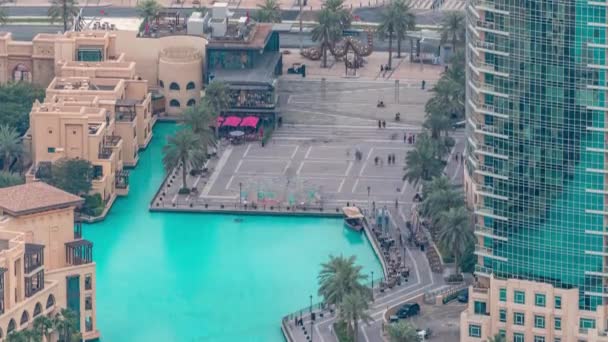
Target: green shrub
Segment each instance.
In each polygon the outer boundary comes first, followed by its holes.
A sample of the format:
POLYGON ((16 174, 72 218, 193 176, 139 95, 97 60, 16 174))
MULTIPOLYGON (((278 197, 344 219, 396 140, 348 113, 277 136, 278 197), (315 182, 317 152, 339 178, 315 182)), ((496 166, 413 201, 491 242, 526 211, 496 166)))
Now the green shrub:
POLYGON ((105 205, 101 196, 98 192, 96 194, 84 196, 85 202, 82 208, 82 212, 87 215, 92 216, 100 216, 103 212, 105 205))
POLYGON ((190 189, 188 188, 180 188, 178 192, 181 195, 188 194, 190 193, 190 189))
POLYGON ((339 342, 353 342, 353 339, 349 336, 348 331, 348 327, 345 321, 339 321, 335 323, 334 324, 334 331, 336 335, 339 342))

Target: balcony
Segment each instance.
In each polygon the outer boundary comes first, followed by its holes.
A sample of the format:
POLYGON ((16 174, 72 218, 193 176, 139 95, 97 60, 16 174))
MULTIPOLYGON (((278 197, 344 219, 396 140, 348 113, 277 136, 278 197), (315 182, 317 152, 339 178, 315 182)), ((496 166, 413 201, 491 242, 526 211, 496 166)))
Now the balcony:
POLYGON ((475 61, 472 63, 473 67, 477 69, 481 72, 487 73, 498 76, 505 77, 509 77, 509 73, 507 72, 505 68, 501 67, 495 65, 480 61, 475 61))
POLYGON ((101 147, 98 154, 98 159, 105 160, 110 160, 113 153, 113 151, 111 148, 107 147, 101 147))
POLYGON ((136 107, 139 101, 126 99, 127 100, 118 100, 115 105, 115 110, 116 120, 119 122, 133 122, 136 117, 136 107))
POLYGON ((502 236, 496 235, 493 229, 494 228, 484 226, 482 225, 475 225, 475 229, 474 232, 477 236, 478 235, 506 242, 508 241, 508 238, 502 236))
POLYGON ((126 170, 117 170, 116 173, 115 184, 116 188, 121 189, 127 189, 129 185, 129 172, 126 170))
POLYGON ((478 4, 474 5, 477 10, 481 10, 494 13, 497 14, 501 14, 506 16, 510 16, 510 12, 505 10, 501 10, 497 8, 495 4, 487 1, 478 1, 478 4))
POLYGON ((493 254, 493 250, 494 249, 483 246, 477 245, 476 244, 474 254, 480 256, 489 258, 505 262, 509 261, 507 260, 509 259, 503 257, 497 256, 493 254))
POLYGON ((4 273, 8 272, 8 268, 0 267, 0 315, 4 314, 5 312, 4 292, 5 286, 4 273))
POLYGON ((508 156, 505 155, 496 151, 494 147, 486 145, 480 145, 475 148, 475 153, 477 153, 501 159, 508 160, 508 156))
POLYGON ((509 33, 502 28, 497 25, 493 22, 490 22, 479 20, 476 23, 476 28, 481 31, 494 33, 500 35, 509 36, 509 33))
POLYGON ((489 277, 492 275, 493 271, 491 268, 477 264, 475 265, 474 274, 478 276, 489 277))
POLYGON ((44 270, 42 269, 31 276, 27 276, 24 278, 25 282, 25 296, 28 298, 33 296, 37 293, 44 289, 44 270))
POLYGON ((82 224, 80 221, 76 221, 74 225, 74 238, 75 240, 83 238, 82 237, 82 224))
POLYGON ((481 205, 476 207, 474 213, 481 216, 488 217, 504 221, 508 221, 508 218, 494 213, 494 209, 481 205))
POLYGON ((501 97, 506 98, 510 97, 500 88, 495 86, 495 85, 484 82, 474 75, 467 78, 474 91, 477 93, 481 92, 484 93, 501 97))
POLYGON ((30 274, 44 266, 44 245, 29 243, 25 243, 25 249, 24 262, 25 274, 30 274))
POLYGON ((66 264, 73 266, 92 263, 93 259, 93 246, 92 242, 84 239, 80 239, 65 243, 66 251, 66 264))
POLYGON ((479 101, 476 103, 472 101, 469 99, 469 103, 475 112, 478 112, 487 115, 504 119, 509 119, 509 117, 506 111, 500 108, 490 105, 482 103, 479 101))
POLYGON ((474 132, 478 134, 487 135, 498 138, 504 139, 508 139, 510 136, 503 134, 499 127, 492 125, 483 124, 479 123, 477 119, 473 116, 469 116, 469 120, 474 128, 474 132))
POLYGON ((476 185, 475 188, 475 192, 479 195, 487 197, 489 197, 500 200, 508 201, 508 197, 506 196, 496 194, 496 188, 495 190, 492 186, 480 185, 476 185))
POLYGON ((475 171, 475 172, 483 175, 486 176, 494 177, 500 179, 507 180, 509 179, 506 171, 503 170, 492 166, 481 164, 479 164, 475 171))
POLYGON ((103 139, 103 145, 104 147, 113 148, 117 148, 120 143, 122 138, 119 136, 114 135, 110 135, 108 136, 104 136, 103 139))

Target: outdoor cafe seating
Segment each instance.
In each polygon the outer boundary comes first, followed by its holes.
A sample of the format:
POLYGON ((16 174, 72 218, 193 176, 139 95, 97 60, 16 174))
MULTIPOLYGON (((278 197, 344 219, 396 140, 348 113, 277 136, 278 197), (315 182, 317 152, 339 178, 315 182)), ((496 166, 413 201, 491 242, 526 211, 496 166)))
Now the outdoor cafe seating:
POLYGON ((219 133, 220 137, 229 139, 232 144, 239 144, 245 141, 252 141, 257 139, 260 134, 258 134, 258 128, 260 121, 259 117, 253 116, 247 116, 243 118, 236 116, 231 116, 223 117, 221 116, 217 118, 217 126, 219 129, 219 133))

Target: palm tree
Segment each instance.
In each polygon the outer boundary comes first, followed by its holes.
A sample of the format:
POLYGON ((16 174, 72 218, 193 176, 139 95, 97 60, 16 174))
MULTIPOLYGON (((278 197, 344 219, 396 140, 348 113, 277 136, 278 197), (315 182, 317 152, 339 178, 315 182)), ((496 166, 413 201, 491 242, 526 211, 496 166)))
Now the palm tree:
POLYGON ((388 334, 390 342, 418 342, 420 339, 416 330, 414 326, 409 322, 402 320, 401 321, 388 325, 388 334))
POLYGON ((470 213, 462 206, 455 208, 451 208, 447 211, 444 211, 439 219, 439 223, 440 229, 437 237, 438 243, 443 250, 450 251, 454 256, 456 267, 456 273, 459 274, 460 260, 463 255, 469 246, 475 242, 475 238, 472 229, 470 221, 470 213))
POLYGON ((18 331, 14 331, 8 334, 7 337, 6 341, 9 342, 37 342, 41 341, 41 338, 31 330, 23 329, 25 330, 18 331))
POLYGON ((333 44, 342 34, 341 21, 340 14, 333 11, 329 8, 325 7, 319 12, 317 25, 312 29, 312 40, 315 42, 321 42, 322 56, 323 56, 322 65, 323 69, 327 67, 327 47, 333 44))
POLYGON ((209 128, 216 123, 217 117, 212 111, 207 103, 204 102, 199 105, 187 108, 182 115, 183 124, 189 127, 198 137, 205 146, 214 145, 215 143, 215 137, 214 132, 209 128))
POLYGON ((187 168, 196 169, 203 165, 206 159, 206 151, 198 136, 189 129, 182 129, 173 136, 169 137, 167 144, 163 148, 164 157, 163 158, 163 163, 166 171, 169 172, 173 169, 181 164, 182 170, 182 188, 180 189, 180 193, 189 193, 189 189, 187 185, 187 168))
POLYGON ((353 342, 357 342, 358 332, 358 323, 360 320, 368 324, 372 321, 371 316, 366 312, 369 308, 370 297, 359 292, 347 293, 340 304, 339 317, 349 325, 353 342))
POLYGON ((355 265, 356 257, 354 256, 347 258, 341 256, 337 257, 329 255, 330 260, 326 263, 321 264, 322 268, 318 276, 319 284, 318 294, 324 297, 325 303, 337 305, 341 303, 344 298, 347 294, 358 293, 366 295, 370 294, 369 289, 360 283, 367 279, 367 275, 361 274, 362 266, 355 265))
POLYGON ((412 184, 416 185, 421 181, 428 181, 440 175, 444 166, 444 161, 441 160, 441 152, 438 147, 438 143, 431 138, 425 132, 417 136, 415 149, 408 151, 406 155, 406 159, 405 174, 402 178, 412 184))
POLYGON ((397 37, 397 58, 401 58, 401 44, 403 39, 407 36, 407 32, 410 31, 415 30, 416 22, 416 16, 412 12, 408 2, 404 0, 395 0, 390 6, 395 8, 393 10, 397 11, 399 15, 399 20, 396 27, 395 26, 397 37))
POLYGON ((444 17, 442 21, 440 29, 441 39, 441 43, 444 44, 450 42, 453 48, 454 53, 458 45, 465 42, 466 22, 465 16, 463 12, 452 11, 447 13, 444 17))
POLYGON ((446 190, 441 190, 430 193, 423 201, 421 211, 424 216, 430 219, 433 224, 437 224, 444 213, 451 208, 457 208, 464 205, 464 202, 462 192, 453 187, 446 190))
POLYGON ((265 0, 263 4, 257 4, 258 9, 255 15, 255 19, 259 22, 276 23, 281 23, 281 10, 279 2, 276 0, 265 0))
POLYGON ((438 139, 441 135, 442 132, 445 132, 447 137, 447 133, 451 127, 451 121, 449 112, 446 111, 446 107, 439 97, 433 97, 428 100, 425 106, 426 118, 423 124, 423 126, 431 131, 431 137, 434 139, 438 139))
POLYGON ((51 0, 51 6, 48 10, 47 15, 51 20, 51 24, 60 19, 62 20, 64 32, 68 30, 68 23, 77 15, 79 11, 78 4, 77 0, 51 0))
POLYGON ((51 341, 51 335, 53 331, 54 327, 53 320, 47 316, 41 315, 34 319, 34 323, 33 330, 40 336, 44 336, 46 341, 51 341))
POLYGON ((213 115, 217 117, 219 115, 230 107, 231 101, 229 89, 226 83, 217 81, 213 81, 208 84, 205 90, 205 94, 203 100, 206 104, 212 111, 213 115))
POLYGON ((348 9, 344 7, 344 0, 327 0, 324 5, 324 9, 325 8, 331 11, 336 14, 341 31, 342 30, 349 28, 353 19, 352 12, 348 9))
POLYGON ((138 15, 146 21, 148 21, 156 17, 162 8, 162 6, 155 0, 145 0, 138 3, 136 7, 138 15))
POLYGON ((61 311, 54 316, 51 320, 51 326, 57 330, 59 336, 59 340, 67 342, 81 341, 81 335, 77 328, 78 326, 78 317, 75 312, 69 309, 61 309, 61 311))
POLYGON ((498 333, 492 337, 488 338, 487 342, 506 342, 506 338, 502 335, 499 333, 498 333))
POLYGON ((24 180, 22 176, 18 174, 5 171, 0 171, 0 188, 8 187, 16 185, 23 184, 24 180))
POLYGON ((385 8, 381 14, 380 24, 377 28, 377 31, 381 38, 383 39, 388 36, 389 41, 388 48, 388 67, 391 68, 392 66, 392 46, 393 36, 395 32, 401 21, 400 14, 396 8, 394 1, 389 6, 385 8))
POLYGON ((0 125, 0 157, 2 157, 3 165, 3 171, 8 172, 14 160, 19 158, 23 155, 24 151, 19 135, 17 130, 7 125, 0 125))

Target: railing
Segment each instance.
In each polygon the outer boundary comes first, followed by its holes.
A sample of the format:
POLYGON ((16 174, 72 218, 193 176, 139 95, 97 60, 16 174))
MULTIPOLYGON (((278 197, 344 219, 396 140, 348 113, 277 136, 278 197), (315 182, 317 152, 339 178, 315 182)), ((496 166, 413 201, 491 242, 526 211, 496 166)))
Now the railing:
POLYGON ((136 113, 131 111, 117 111, 116 114, 116 120, 120 122, 133 122, 136 117, 136 113))
POLYGON ((490 275, 493 274, 493 270, 490 268, 477 264, 475 266, 474 272, 477 273, 481 273, 490 275))
POLYGON ((502 169, 499 169, 493 166, 486 165, 482 164, 479 164, 477 168, 479 171, 486 172, 494 174, 501 176, 507 177, 508 176, 506 172, 502 169))
POLYGON ((504 115, 508 115, 506 111, 497 107, 493 105, 483 104, 485 103, 480 103, 476 105, 480 108, 480 109, 504 115))
POLYGON ((479 287, 479 285, 475 285, 472 287, 473 291, 473 292, 478 293, 485 294, 489 293, 489 288, 483 287, 479 287))
POLYGON ((113 135, 109 135, 111 136, 105 136, 104 139, 104 146, 109 147, 117 147, 120 142, 122 138, 119 136, 113 135))
POLYGON ((485 246, 476 245, 475 248, 475 252, 479 252, 480 253, 489 255, 493 255, 493 251, 492 248, 485 247, 485 246))
POLYGON ((504 241, 508 241, 508 238, 500 236, 501 235, 496 234, 494 230, 492 228, 476 224, 475 227, 475 232, 478 232, 486 235, 481 235, 483 236, 490 235, 488 236, 494 239, 504 241))
POLYGON ((508 156, 507 156, 502 153, 497 151, 494 147, 486 145, 480 145, 476 147, 476 151, 480 151, 483 152, 497 156, 497 158, 506 159, 508 159, 508 156))
POLYGON ((495 71, 495 72, 508 74, 508 70, 507 70, 503 67, 499 67, 499 66, 480 61, 476 60, 472 63, 475 67, 476 67, 482 70, 486 70, 495 71))
POLYGON ((112 155, 113 152, 111 148, 106 147, 102 147, 99 151, 98 156, 99 159, 110 159, 112 155))

